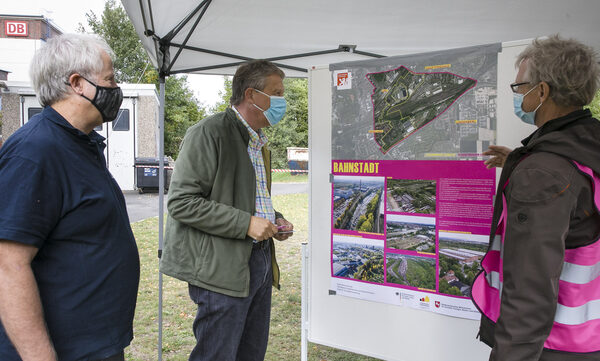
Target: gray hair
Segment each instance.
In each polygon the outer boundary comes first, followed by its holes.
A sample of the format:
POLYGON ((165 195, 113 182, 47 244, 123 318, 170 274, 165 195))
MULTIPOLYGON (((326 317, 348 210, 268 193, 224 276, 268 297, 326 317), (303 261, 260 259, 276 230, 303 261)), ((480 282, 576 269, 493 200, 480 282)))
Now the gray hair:
POLYGON ((284 72, 272 63, 266 60, 254 60, 240 66, 236 71, 232 83, 232 95, 230 99, 230 104, 234 105, 238 105, 244 100, 244 93, 246 89, 251 88, 257 89, 262 91, 266 85, 266 78, 272 75, 277 75, 282 79, 286 78, 284 72))
POLYGON ((550 96, 557 105, 565 107, 574 106, 585 106, 592 101, 600 84, 600 69, 598 55, 591 47, 585 45, 574 39, 563 39, 557 34, 545 39, 535 39, 518 57, 516 63, 517 68, 523 61, 527 60, 527 69, 524 77, 534 85, 544 81, 550 85, 550 96))
POLYGON ((103 69, 102 52, 106 52, 114 60, 114 53, 105 41, 96 35, 86 34, 64 34, 49 39, 46 44, 36 51, 30 66, 30 76, 39 102, 44 106, 51 105, 67 96, 70 92, 69 77, 76 73, 86 77, 92 77, 100 73, 103 69))

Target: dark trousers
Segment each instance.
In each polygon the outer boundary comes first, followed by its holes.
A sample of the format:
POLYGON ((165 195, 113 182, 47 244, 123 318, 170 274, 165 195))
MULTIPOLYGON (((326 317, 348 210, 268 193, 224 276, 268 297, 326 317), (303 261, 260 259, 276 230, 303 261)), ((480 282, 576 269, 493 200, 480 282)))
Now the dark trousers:
POLYGON ((124 356, 124 352, 121 352, 117 354, 109 357, 97 360, 98 361, 123 361, 125 360, 124 356))
POLYGON ((191 285, 189 285, 189 293, 191 298, 198 306, 197 314, 193 325, 194 333, 197 343, 189 357, 189 361, 255 361, 264 360, 268 340, 271 304, 272 280, 271 253, 267 241, 254 245, 249 263, 250 271, 250 283, 249 296, 244 298, 228 296, 191 285))

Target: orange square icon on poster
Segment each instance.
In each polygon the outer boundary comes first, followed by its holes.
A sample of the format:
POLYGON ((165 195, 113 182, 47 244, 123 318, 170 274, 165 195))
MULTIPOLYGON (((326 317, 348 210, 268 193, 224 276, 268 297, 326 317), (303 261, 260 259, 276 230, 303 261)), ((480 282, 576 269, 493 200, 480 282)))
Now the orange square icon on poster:
POLYGON ((347 89, 351 89, 351 84, 352 78, 351 74, 352 73, 347 70, 339 70, 334 72, 334 83, 337 89, 340 90, 347 89))
POLYGON ((337 85, 338 87, 342 86, 346 86, 348 81, 348 73, 339 73, 337 76, 337 85))

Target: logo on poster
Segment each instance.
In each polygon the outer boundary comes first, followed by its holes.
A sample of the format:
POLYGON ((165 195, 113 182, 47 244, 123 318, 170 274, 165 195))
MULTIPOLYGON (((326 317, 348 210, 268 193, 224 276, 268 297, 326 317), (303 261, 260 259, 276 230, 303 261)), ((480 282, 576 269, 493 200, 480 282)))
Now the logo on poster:
POLYGON ((28 26, 27 22, 7 21, 5 23, 5 32, 7 36, 24 36, 22 37, 28 36, 28 26))
POLYGON ((341 87, 347 86, 348 82, 348 73, 339 73, 337 76, 337 84, 338 88, 341 87))
POLYGON ((440 301, 435 301, 435 306, 436 308, 440 308, 440 301))
POLYGON ((419 301, 418 307, 419 309, 428 310, 430 309, 430 298, 427 296, 424 297, 419 299, 420 303, 419 301))
POLYGON ((338 90, 349 89, 353 88, 352 87, 352 75, 350 71, 346 70, 338 70, 333 73, 334 81, 335 85, 338 90))

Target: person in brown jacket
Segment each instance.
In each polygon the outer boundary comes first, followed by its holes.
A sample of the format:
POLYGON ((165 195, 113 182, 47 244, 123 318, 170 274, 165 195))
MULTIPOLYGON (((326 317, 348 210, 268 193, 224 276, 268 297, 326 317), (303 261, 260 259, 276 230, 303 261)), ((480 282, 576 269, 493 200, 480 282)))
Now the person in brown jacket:
POLYGON ((576 41, 553 36, 543 40, 536 40, 519 55, 517 61, 518 73, 513 84, 515 114, 526 123, 534 124, 538 128, 514 150, 493 145, 485 154, 492 157, 486 161, 488 167, 503 167, 496 197, 489 250, 482 262, 483 270, 473 284, 473 300, 482 313, 479 336, 481 341, 492 347, 490 361, 542 361, 600 360, 600 294, 592 282, 599 281, 600 252, 591 253, 598 263, 581 266, 581 251, 600 249, 600 216, 597 205, 600 199, 594 200, 594 180, 600 173, 600 124, 584 106, 591 102, 599 86, 598 56, 592 49, 576 41), (580 286, 586 298, 576 305, 565 301, 577 298, 564 293, 580 286), (485 268, 486 259, 495 255, 500 272, 485 268), (577 284, 566 275, 570 272, 588 278, 577 284), (500 297, 499 302, 490 296, 495 290, 500 297))

